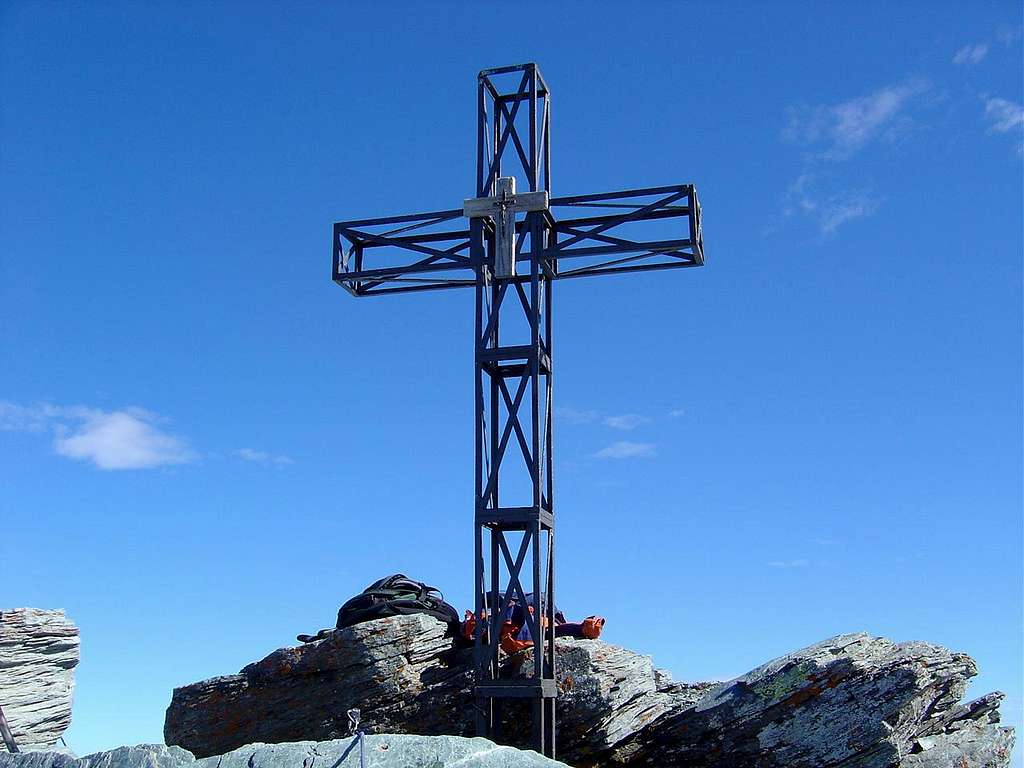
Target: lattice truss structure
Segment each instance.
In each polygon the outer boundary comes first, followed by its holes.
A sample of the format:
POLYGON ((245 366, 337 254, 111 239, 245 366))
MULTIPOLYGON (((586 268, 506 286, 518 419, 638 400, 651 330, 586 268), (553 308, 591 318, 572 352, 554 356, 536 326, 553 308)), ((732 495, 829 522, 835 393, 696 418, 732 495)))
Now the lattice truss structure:
POLYGON ((535 63, 481 71, 477 80, 477 194, 457 209, 335 223, 333 235, 333 280, 356 296, 458 288, 475 288, 475 486, 474 559, 476 694, 478 732, 499 739, 502 698, 527 698, 533 705, 533 746, 544 755, 555 756, 556 659, 554 650, 555 532, 553 467, 552 336, 552 287, 558 279, 701 266, 704 262, 700 207, 694 186, 686 184, 557 198, 551 196, 551 92, 535 63), (531 677, 504 676, 499 645, 502 618, 511 601, 537 607, 526 615, 530 637, 536 641, 531 677))

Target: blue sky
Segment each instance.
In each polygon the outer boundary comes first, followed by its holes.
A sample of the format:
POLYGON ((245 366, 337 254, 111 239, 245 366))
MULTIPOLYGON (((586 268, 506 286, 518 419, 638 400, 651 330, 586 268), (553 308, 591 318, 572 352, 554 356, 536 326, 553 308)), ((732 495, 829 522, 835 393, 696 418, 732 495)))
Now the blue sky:
POLYGON ((83 630, 71 745, 78 752, 159 739, 172 686, 236 670, 302 633, 331 625, 338 604, 376 578, 397 570, 440 585, 458 608, 468 607, 472 564, 472 295, 461 291, 357 301, 329 281, 331 223, 339 219, 456 207, 473 192, 474 76, 480 68, 536 60, 552 87, 555 195, 693 181, 704 203, 705 269, 566 282, 557 286, 559 604, 569 615, 605 614, 607 640, 645 651, 682 679, 730 677, 784 652, 844 631, 864 630, 901 640, 926 639, 972 654, 982 671, 972 692, 1007 691, 1006 719, 1020 724, 1022 696, 1021 484, 1022 24, 1020 4, 790 4, 505 6, 496 11, 463 5, 66 4, 6 3, 0 10, 0 379, 0 606, 64 607, 83 630))

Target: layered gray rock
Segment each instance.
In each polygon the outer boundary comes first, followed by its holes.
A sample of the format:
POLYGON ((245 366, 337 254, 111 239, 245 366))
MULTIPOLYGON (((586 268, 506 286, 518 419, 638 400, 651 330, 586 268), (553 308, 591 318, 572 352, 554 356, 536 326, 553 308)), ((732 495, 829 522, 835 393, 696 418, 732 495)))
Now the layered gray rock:
MULTIPOLYGON (((159 745, 143 745, 124 747, 75 759, 60 753, 42 752, 0 756, 0 768, 361 768, 360 745, 355 737, 324 742, 307 741, 277 744, 248 744, 226 754, 197 760, 191 753, 178 747, 159 745)), ((485 739, 444 736, 434 737, 386 734, 366 736, 363 745, 363 764, 368 768, 553 768, 567 768, 565 764, 548 759, 536 753, 497 745, 485 739)))
MULTIPOLYGON (((997 726, 999 694, 958 706, 975 667, 970 657, 925 643, 898 643, 864 634, 838 636, 774 661, 728 683, 681 683, 654 666, 650 658, 602 641, 559 639, 556 645, 558 676, 559 757, 574 766, 677 766, 691 768, 886 768, 939 765, 921 761, 958 750, 966 761, 956 767, 1006 766, 1013 733, 997 726)), ((337 631, 315 643, 277 651, 238 674, 175 689, 165 723, 165 739, 202 755, 218 754, 247 742, 334 738, 348 732, 347 708, 360 707, 365 727, 372 732, 468 735, 472 734, 471 650, 460 648, 440 622, 421 615, 378 620, 337 631)), ((505 709, 502 738, 512 744, 526 745, 529 717, 525 709, 510 702, 505 709)), ((502 674, 515 677, 532 668, 530 651, 506 659, 502 674)))
POLYGON ((246 743, 336 739, 349 734, 348 708, 361 708, 365 726, 370 732, 416 733, 424 735, 472 735, 472 714, 463 697, 471 684, 471 651, 455 649, 443 623, 422 614, 363 623, 331 633, 326 639, 295 648, 280 649, 235 675, 216 678, 175 690, 165 718, 164 741, 184 747, 199 756, 221 754, 246 743))
MULTIPOLYGON (((756 765, 766 768, 826 767, 861 768, 888 768, 901 765, 916 750, 918 738, 933 729, 957 705, 977 667, 968 656, 925 643, 897 643, 864 634, 853 634, 833 638, 774 661, 710 691, 691 708, 670 713, 617 748, 610 764, 631 765, 683 765, 695 768, 727 768, 756 765)), ((978 738, 989 739, 989 731, 979 732, 978 738)))
POLYGON ((905 757, 902 764, 908 768, 945 768, 949 766, 969 766, 973 768, 999 768, 1008 765, 1014 742, 1014 731, 1010 728, 996 726, 1000 722, 998 707, 1004 696, 1000 693, 993 693, 941 713, 937 713, 920 727, 911 754, 905 757))
MULTIPOLYGON (((457 765, 461 768, 567 768, 564 763, 548 759, 532 751, 497 745, 488 739, 447 736, 422 736, 384 734, 366 736, 363 747, 366 768, 444 768, 457 765)), ((253 745, 235 750, 223 756, 196 761, 196 768, 360 768, 360 746, 356 737, 325 742, 303 742, 274 745, 253 745)), ((121 768, 116 765, 103 768, 121 768)))
MULTIPOLYGON (((650 656, 642 655, 625 648, 595 640, 576 640, 564 638, 556 642, 556 664, 559 693, 557 708, 559 755, 574 765, 588 765, 593 761, 602 762, 616 746, 672 712, 692 707, 715 683, 684 683, 673 681, 668 673, 655 667, 650 656)), ((507 701, 503 729, 504 737, 517 744, 529 744, 530 714, 522 704, 507 701)), ((532 650, 507 660, 503 672, 511 678, 533 668, 532 650)))
MULTIPOLYGON (((79 631, 61 610, 45 610, 29 608, 0 611, 0 703, 19 749, 38 749, 54 746, 70 723, 75 668, 79 660, 79 631)), ((7 750, 0 739, 0 751, 7 750)))

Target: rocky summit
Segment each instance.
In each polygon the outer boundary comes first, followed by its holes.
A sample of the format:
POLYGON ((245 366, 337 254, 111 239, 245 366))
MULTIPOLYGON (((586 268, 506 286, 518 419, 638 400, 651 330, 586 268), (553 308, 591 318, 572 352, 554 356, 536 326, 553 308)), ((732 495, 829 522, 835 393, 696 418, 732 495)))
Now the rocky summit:
POLYGON ((124 747, 79 758, 51 751, 11 755, 0 754, 0 768, 455 768, 567 768, 565 764, 548 759, 536 753, 497 745, 485 739, 444 736, 375 735, 365 737, 362 746, 356 737, 329 741, 245 745, 226 754, 198 760, 189 752, 176 746, 144 745, 124 747))
MULTIPOLYGON (((834 637, 766 664, 730 682, 675 682, 646 656, 601 641, 560 639, 557 644, 559 759, 573 766, 718 768, 1002 768, 1008 765, 1014 737, 1012 729, 1000 726, 998 708, 1003 694, 993 693, 965 704, 960 702, 976 667, 971 657, 923 642, 898 643, 863 633, 834 637)), ((472 732, 471 649, 462 648, 436 619, 415 615, 382 619, 335 631, 313 643, 277 651, 235 674, 176 688, 165 719, 165 740, 201 756, 219 755, 252 742, 326 741, 348 735, 347 709, 361 708, 364 727, 372 733, 469 736, 472 732)), ((525 745, 527 714, 507 707, 502 740, 525 745)), ((533 666, 528 652, 506 659, 504 674, 515 677, 533 666)))
MULTIPOLYGON (((70 723, 75 668, 79 661, 79 631, 61 610, 42 610, 31 607, 0 611, 0 703, 16 742, 21 749, 45 748, 55 745, 70 723)), ((7 751, 4 742, 0 739, 0 752, 7 751)))

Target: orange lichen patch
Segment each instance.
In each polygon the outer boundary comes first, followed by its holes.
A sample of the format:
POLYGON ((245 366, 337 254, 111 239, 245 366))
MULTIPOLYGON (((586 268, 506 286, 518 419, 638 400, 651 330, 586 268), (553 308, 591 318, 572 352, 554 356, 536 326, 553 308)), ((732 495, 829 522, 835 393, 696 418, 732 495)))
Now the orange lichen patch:
POLYGON ((641 714, 637 719, 638 724, 645 724, 656 718, 657 716, 661 714, 660 710, 651 709, 641 714))
POLYGON ((797 707, 818 696, 826 690, 837 687, 843 681, 843 677, 838 674, 833 674, 823 678, 819 678, 813 675, 811 675, 806 678, 812 684, 796 691, 784 700, 781 704, 797 707))
POLYGON ((795 707, 799 707, 809 700, 820 695, 823 689, 819 686, 815 685, 810 685, 795 692, 783 701, 782 704, 795 707))

